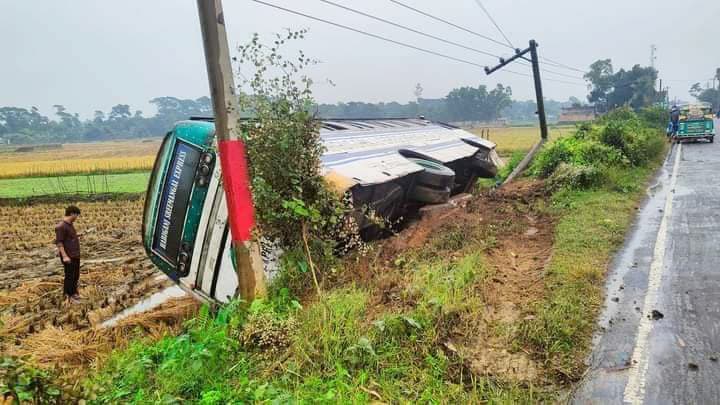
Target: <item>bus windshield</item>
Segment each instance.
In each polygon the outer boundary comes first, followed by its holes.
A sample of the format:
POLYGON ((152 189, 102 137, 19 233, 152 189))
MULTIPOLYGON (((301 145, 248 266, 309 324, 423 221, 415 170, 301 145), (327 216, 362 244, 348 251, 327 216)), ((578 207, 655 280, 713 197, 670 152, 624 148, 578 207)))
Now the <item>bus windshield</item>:
POLYGON ((150 178, 149 180, 144 203, 142 229, 142 235, 144 240, 146 234, 151 231, 148 227, 153 225, 152 211, 150 212, 149 207, 151 206, 152 200, 155 195, 155 191, 162 176, 162 169, 161 165, 163 158, 168 152, 170 141, 172 137, 171 133, 167 133, 163 140, 156 156, 150 178))

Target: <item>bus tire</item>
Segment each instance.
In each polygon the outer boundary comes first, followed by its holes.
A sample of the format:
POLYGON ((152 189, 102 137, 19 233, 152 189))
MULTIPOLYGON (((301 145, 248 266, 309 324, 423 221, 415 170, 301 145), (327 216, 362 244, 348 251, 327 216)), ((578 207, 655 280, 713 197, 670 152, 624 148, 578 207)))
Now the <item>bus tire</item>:
POLYGON ((498 169, 496 165, 492 161, 488 159, 484 159, 479 156, 475 156, 470 162, 473 169, 477 176, 483 178, 494 178, 497 174, 498 169))
POLYGON ((451 190, 449 187, 439 188, 430 187, 422 185, 415 185, 410 193, 409 198, 414 201, 429 204, 439 204, 447 202, 449 199, 451 194, 451 190))
POLYGON ((416 184, 438 188, 450 188, 454 185, 455 177, 455 172, 449 168, 440 163, 430 160, 418 158, 407 158, 411 161, 422 167, 424 169, 416 174, 416 184))

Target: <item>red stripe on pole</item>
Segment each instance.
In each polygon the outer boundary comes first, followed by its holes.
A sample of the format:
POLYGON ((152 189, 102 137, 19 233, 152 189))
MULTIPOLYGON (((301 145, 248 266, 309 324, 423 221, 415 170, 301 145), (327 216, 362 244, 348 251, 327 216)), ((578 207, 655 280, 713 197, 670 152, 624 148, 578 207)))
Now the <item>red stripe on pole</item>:
POLYGON ((223 181, 227 202, 232 238, 233 242, 242 242, 250 240, 252 229, 254 225, 254 212, 249 180, 249 176, 244 143, 240 140, 219 141, 219 150, 223 181))

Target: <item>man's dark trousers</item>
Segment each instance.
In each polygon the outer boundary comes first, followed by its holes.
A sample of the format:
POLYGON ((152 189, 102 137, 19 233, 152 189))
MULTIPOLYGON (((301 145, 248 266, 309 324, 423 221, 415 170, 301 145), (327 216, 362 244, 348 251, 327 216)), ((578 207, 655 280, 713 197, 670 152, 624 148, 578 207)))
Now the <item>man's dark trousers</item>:
POLYGON ((65 274, 64 281, 64 294, 67 296, 72 296, 78 293, 78 284, 80 272, 80 258, 71 258, 69 263, 62 262, 64 269, 65 274))

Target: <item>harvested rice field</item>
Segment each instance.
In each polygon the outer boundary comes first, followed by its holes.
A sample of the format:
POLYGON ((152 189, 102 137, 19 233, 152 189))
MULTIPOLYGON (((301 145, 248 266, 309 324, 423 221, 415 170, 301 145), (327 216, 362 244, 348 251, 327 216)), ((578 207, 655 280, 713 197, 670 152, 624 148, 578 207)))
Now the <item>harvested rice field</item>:
POLYGON ((64 303, 62 288, 63 270, 53 244, 55 224, 61 220, 64 207, 72 201, 0 206, 0 352, 5 356, 16 357, 67 376, 67 381, 80 381, 79 374, 114 348, 121 347, 129 338, 140 335, 156 338, 173 331, 198 308, 196 302, 188 298, 177 299, 152 310, 125 318, 108 328, 101 327, 101 323, 150 295, 166 288, 172 283, 146 258, 141 242, 140 231, 143 200, 131 200, 76 203, 83 211, 76 225, 81 241, 82 256, 79 289, 81 297, 79 304, 64 303))

